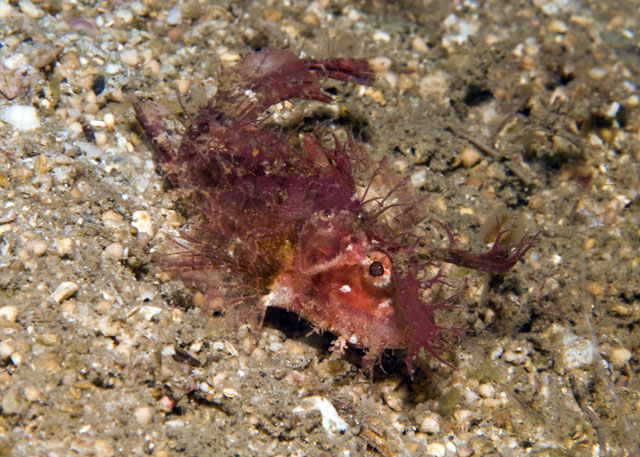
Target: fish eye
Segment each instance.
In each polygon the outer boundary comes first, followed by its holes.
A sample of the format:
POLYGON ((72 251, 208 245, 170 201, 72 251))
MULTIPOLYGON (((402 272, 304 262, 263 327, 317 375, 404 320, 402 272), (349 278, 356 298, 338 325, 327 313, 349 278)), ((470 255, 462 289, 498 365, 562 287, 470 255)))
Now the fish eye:
POLYGON ((384 273, 384 267, 380 261, 375 261, 370 264, 369 269, 369 274, 373 277, 378 277, 383 275, 384 273))
POLYGON ((378 251, 371 251, 362 259, 361 266, 362 277, 365 283, 374 288, 382 290, 388 287, 392 284, 392 261, 384 252, 378 251))

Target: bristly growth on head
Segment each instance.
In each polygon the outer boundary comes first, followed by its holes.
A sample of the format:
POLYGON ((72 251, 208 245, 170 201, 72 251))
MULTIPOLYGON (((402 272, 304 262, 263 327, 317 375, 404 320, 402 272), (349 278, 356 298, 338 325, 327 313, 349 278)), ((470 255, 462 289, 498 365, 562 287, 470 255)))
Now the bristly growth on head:
MULTIPOLYGON (((451 298, 428 304, 420 298, 423 290, 441 286, 444 282, 441 272, 429 280, 419 279, 426 264, 415 255, 415 225, 426 217, 423 203, 415 197, 410 185, 390 171, 385 161, 372 164, 363 147, 350 136, 341 142, 322 125, 313 133, 287 136, 264 122, 265 110, 277 103, 300 98, 328 103, 332 99, 322 91, 322 81, 328 78, 364 85, 373 84, 372 70, 364 59, 300 59, 285 50, 269 49, 244 57, 235 66, 222 70, 217 95, 199 110, 176 152, 153 103, 133 102, 137 118, 152 141, 158 162, 189 217, 189 228, 178 241, 180 248, 164 264, 206 295, 208 302, 223 302, 227 307, 240 300, 249 300, 262 311, 272 305, 297 313, 318 329, 334 333, 343 342, 369 350, 365 361, 372 365, 385 349, 406 349, 409 369, 421 348, 442 361, 442 353, 448 345, 447 333, 460 331, 436 325, 435 311, 450 304, 451 298)), ((507 272, 531 247, 534 239, 523 237, 516 249, 505 248, 498 238, 489 252, 477 255, 457 248, 449 229, 450 248, 433 251, 436 259, 495 273, 507 272)))

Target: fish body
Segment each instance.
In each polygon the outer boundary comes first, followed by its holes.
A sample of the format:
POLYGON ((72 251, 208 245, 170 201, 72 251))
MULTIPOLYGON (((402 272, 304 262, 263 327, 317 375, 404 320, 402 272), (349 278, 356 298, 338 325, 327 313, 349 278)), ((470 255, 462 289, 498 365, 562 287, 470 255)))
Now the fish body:
MULTIPOLYGON (((385 161, 373 164, 363 147, 350 136, 341 142, 322 127, 309 134, 286 135, 263 121, 265 110, 279 102, 296 99, 330 102, 331 98, 322 91, 322 81, 328 78, 365 85, 373 84, 372 70, 364 59, 301 59, 286 51, 270 48, 247 56, 222 72, 217 95, 199 110, 176 151, 154 104, 133 100, 137 118, 152 141, 156 157, 176 196, 182 203, 189 218, 189 227, 178 242, 181 248, 164 264, 189 284, 203 291, 208 302, 236 303, 243 296, 261 312, 268 307, 278 307, 295 313, 321 331, 330 331, 344 343, 367 349, 366 363, 374 363, 385 349, 406 349, 409 368, 421 349, 439 358, 448 345, 446 334, 456 330, 438 326, 435 317, 436 310, 449 305, 450 298, 431 303, 421 300, 423 290, 442 286, 444 279, 441 273, 422 280, 425 265, 436 265, 435 261, 420 259, 415 253, 415 225, 427 215, 408 182, 390 171, 385 161)), ((501 248, 498 239, 489 253, 476 254, 456 248, 453 236, 448 250, 432 250, 438 259, 487 271, 506 272, 532 245, 532 240, 524 237, 516 250, 501 248)))

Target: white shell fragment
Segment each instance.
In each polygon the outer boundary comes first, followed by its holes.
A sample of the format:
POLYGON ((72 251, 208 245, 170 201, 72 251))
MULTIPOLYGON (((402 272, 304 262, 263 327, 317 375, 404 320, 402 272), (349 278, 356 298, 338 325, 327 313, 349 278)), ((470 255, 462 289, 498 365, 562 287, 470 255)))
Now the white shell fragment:
POLYGON ((314 410, 319 410, 322 416, 322 427, 331 435, 337 433, 344 433, 348 427, 347 423, 340 417, 334 407, 326 398, 319 396, 311 396, 303 399, 300 405, 293 410, 293 414, 304 414, 314 410))
POLYGON ((32 131, 38 129, 41 125, 37 110, 34 107, 25 105, 13 105, 3 109, 0 113, 0 120, 9 124, 19 131, 32 131))

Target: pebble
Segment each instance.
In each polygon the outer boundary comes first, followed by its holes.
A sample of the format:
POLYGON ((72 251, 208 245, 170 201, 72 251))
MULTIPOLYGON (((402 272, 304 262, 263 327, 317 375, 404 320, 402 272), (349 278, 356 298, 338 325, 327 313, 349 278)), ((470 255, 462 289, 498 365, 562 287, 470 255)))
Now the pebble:
POLYGON ((10 414, 19 413, 22 408, 19 399, 15 390, 9 390, 2 399, 2 410, 3 414, 10 414))
POLYGON ((3 109, 0 113, 0 120, 11 125, 16 129, 24 132, 36 130, 41 126, 39 116, 35 107, 24 105, 13 105, 3 109))
POLYGON ((117 259, 122 259, 124 256, 124 247, 122 243, 116 242, 110 244, 106 247, 104 251, 106 255, 112 258, 117 259))
POLYGON ((4 360, 9 358, 13 354, 15 350, 11 344, 7 341, 3 341, 1 342, 0 343, 0 360, 4 360))
POLYGON ((488 383, 484 383, 486 384, 481 384, 478 388, 478 392, 482 397, 487 398, 493 398, 495 394, 495 387, 488 383))
POLYGON ((48 247, 48 243, 42 240, 33 240, 28 243, 28 247, 29 251, 37 257, 40 257, 44 255, 47 251, 48 247))
POLYGON ((319 410, 322 417, 322 427, 331 435, 335 434, 336 432, 343 433, 347 430, 348 426, 346 422, 340 417, 334 407, 326 398, 319 396, 311 396, 303 399, 298 407, 294 408, 293 413, 296 414, 305 414, 314 410, 319 410))
POLYGON ((15 322, 17 317, 18 311, 18 307, 13 305, 8 305, 1 308, 0 309, 0 318, 5 320, 9 322, 15 322))
POLYGON ((412 174, 411 177, 411 183, 414 187, 418 188, 424 185, 427 181, 427 170, 425 169, 420 169, 412 174))
POLYGON ((170 25, 176 25, 180 23, 182 19, 181 16, 181 11, 179 8, 175 7, 170 10, 169 11, 167 16, 165 22, 170 25))
POLYGON ((52 299, 58 304, 74 295, 78 291, 78 286, 76 283, 69 281, 65 281, 60 284, 51 295, 52 299))
POLYGON ((419 85, 419 90, 421 94, 433 97, 440 100, 443 104, 445 100, 445 96, 448 92, 449 88, 449 77, 447 73, 441 70, 437 70, 429 74, 428 74, 421 79, 419 85))
POLYGON ((24 390, 24 395, 28 402, 35 402, 39 400, 41 396, 41 394, 39 390, 34 386, 26 386, 24 390))
POLYGON ((411 43, 412 49, 417 52, 421 53, 425 53, 428 51, 428 47, 426 43, 423 38, 419 36, 415 36, 412 40, 411 43))
POLYGON ((438 416, 434 413, 430 412, 423 420, 419 426, 419 430, 424 433, 431 434, 436 434, 440 432, 440 425, 438 416))
POLYGON ((391 66, 391 61, 388 57, 379 56, 368 60, 373 72, 384 72, 389 70, 391 66))
POLYGON ((5 19, 9 17, 13 12, 13 8, 8 2, 3 0, 4 1, 0 1, 0 17, 1 19, 5 19))
POLYGON ((595 354, 594 348, 592 342, 586 338, 580 337, 568 331, 561 336, 561 339, 558 357, 561 362, 560 367, 567 371, 585 366, 590 364, 593 362, 595 354))
POLYGON ((137 229, 141 233, 152 237, 154 233, 152 219, 147 211, 134 211, 132 218, 133 219, 131 225, 137 229))
POLYGON ((110 457, 115 455, 116 451, 114 445, 109 441, 105 439, 97 439, 94 444, 95 453, 96 457, 110 457))
POLYGON ((139 60, 138 53, 136 49, 127 49, 123 51, 122 51, 120 55, 120 60, 123 64, 131 66, 135 66, 138 64, 139 60))
POLYGON ((31 1, 24 0, 19 1, 19 6, 22 12, 28 16, 35 19, 43 17, 45 13, 43 10, 35 6, 31 1))
POLYGON ((615 367, 619 368, 627 364, 632 357, 632 353, 627 349, 622 347, 618 347, 611 350, 610 355, 610 361, 615 367))
POLYGON ((153 408, 146 406, 140 406, 134 410, 134 416, 138 424, 144 426, 150 424, 153 418, 153 408))
POLYGON ((426 447, 426 451, 427 455, 437 457, 444 457, 446 454, 446 450, 445 446, 441 443, 437 442, 432 442, 434 443, 429 443, 426 447))
POLYGON ((103 119, 105 126, 109 131, 113 131, 115 127, 115 116, 111 113, 106 113, 103 119))
POLYGON ((463 149, 460 153, 460 159, 464 167, 469 168, 473 166, 480 160, 481 156, 477 150, 473 148, 468 147, 463 149))
POLYGON ((72 238, 64 237, 66 238, 61 238, 56 241, 56 249, 60 257, 69 257, 73 253, 73 249, 74 245, 72 238))

